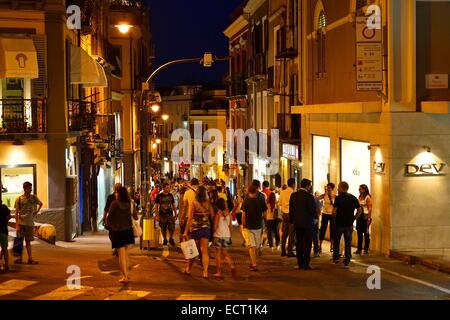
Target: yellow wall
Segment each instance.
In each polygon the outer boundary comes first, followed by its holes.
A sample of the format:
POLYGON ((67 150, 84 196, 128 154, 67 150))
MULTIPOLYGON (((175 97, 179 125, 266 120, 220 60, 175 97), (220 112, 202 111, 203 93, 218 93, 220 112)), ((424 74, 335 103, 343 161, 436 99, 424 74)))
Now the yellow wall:
POLYGON ((36 164, 36 173, 37 195, 43 203, 43 208, 48 208, 48 172, 47 143, 41 139, 36 141, 23 141, 26 143, 22 146, 16 146, 12 145, 12 142, 0 142, 0 165, 34 164, 36 164))
POLYGON ((12 10, 8 10, 2 9, 0 12, 0 28, 19 28, 23 29, 30 28, 36 29, 36 34, 45 34, 45 17, 43 11, 28 11, 12 10))

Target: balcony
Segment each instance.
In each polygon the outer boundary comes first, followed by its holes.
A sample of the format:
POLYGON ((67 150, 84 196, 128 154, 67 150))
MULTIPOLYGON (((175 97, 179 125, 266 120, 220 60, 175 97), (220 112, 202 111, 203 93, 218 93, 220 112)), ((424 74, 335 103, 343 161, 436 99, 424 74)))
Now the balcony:
POLYGON ((301 118, 299 114, 277 114, 277 121, 279 132, 279 137, 281 140, 290 141, 294 140, 299 142, 300 138, 301 122, 301 118))
POLYGON ((95 131, 97 112, 96 104, 94 102, 90 102, 81 100, 68 100, 68 122, 69 131, 85 131, 83 130, 91 131, 95 131))
POLYGON ((46 112, 46 103, 45 99, 39 98, 28 99, 17 98, 13 99, 0 99, 0 133, 45 133, 47 129, 46 112))

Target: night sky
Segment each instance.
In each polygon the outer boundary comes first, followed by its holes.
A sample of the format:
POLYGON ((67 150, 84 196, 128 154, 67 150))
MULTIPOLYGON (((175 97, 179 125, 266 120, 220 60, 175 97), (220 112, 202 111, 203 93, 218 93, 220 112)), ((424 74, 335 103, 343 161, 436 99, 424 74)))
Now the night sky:
MULTIPOLYGON (((153 69, 167 61, 180 58, 202 57, 204 52, 211 52, 218 56, 228 56, 228 42, 223 32, 230 23, 229 16, 240 4, 243 0, 146 0, 150 7, 151 28, 156 54, 153 69)), ((209 85, 220 84, 228 69, 228 61, 214 62, 212 68, 205 68, 196 63, 182 64, 168 67, 155 77, 153 81, 157 88, 186 84, 204 84, 209 85)))

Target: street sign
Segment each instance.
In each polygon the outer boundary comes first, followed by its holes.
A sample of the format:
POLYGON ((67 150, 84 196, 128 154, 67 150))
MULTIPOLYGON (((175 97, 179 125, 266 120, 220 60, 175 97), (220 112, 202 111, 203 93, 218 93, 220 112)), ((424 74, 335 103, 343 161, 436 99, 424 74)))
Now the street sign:
POLYGON ((381 29, 374 28, 370 28, 368 24, 368 17, 364 16, 358 16, 356 19, 356 69, 357 91, 382 91, 383 87, 383 74, 382 70, 383 64, 383 58, 382 33, 381 29))
POLYGON ((380 29, 370 29, 368 23, 368 17, 363 16, 360 16, 356 17, 356 41, 359 42, 381 42, 382 40, 382 30, 380 29))
POLYGON ((357 43, 357 90, 371 90, 382 91, 382 43, 357 43))

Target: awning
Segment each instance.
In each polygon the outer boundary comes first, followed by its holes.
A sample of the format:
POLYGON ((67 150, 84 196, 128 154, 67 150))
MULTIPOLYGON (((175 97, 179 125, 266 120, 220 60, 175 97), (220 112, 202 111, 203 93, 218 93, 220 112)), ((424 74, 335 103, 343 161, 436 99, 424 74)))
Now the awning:
POLYGON ((36 49, 32 40, 23 38, 0 38, 0 78, 30 78, 34 79, 39 77, 38 65, 36 49))
POLYGON ((107 80, 105 72, 102 66, 96 61, 85 51, 81 48, 73 45, 70 46, 71 67, 70 78, 72 84, 82 84, 86 87, 107 87, 107 80))

